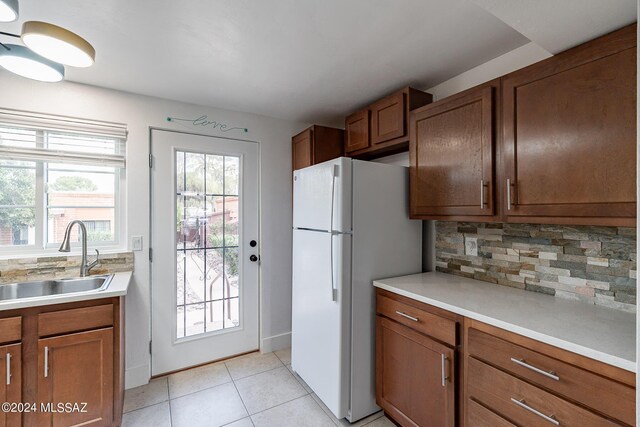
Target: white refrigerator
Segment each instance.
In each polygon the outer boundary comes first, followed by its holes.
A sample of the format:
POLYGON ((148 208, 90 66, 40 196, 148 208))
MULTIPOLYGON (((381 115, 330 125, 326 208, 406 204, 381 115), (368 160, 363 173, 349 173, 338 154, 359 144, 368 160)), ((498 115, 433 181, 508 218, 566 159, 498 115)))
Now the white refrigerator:
POLYGON ((421 250, 422 234, 421 221, 409 220, 408 204, 408 168, 342 158, 294 171, 293 196, 292 351, 292 368, 311 388, 338 419, 345 418, 353 422, 379 410, 375 403, 375 295, 372 280, 421 272, 421 250))

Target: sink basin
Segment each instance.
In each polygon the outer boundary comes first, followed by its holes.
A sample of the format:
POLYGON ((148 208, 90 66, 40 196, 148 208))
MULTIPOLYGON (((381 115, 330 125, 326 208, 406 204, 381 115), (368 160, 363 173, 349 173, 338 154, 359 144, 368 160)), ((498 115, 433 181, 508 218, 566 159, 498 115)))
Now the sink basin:
POLYGON ((49 296, 55 295, 96 291, 101 291, 107 288, 113 276, 114 275, 102 275, 79 278, 61 279, 6 284, 0 285, 0 301, 49 296))

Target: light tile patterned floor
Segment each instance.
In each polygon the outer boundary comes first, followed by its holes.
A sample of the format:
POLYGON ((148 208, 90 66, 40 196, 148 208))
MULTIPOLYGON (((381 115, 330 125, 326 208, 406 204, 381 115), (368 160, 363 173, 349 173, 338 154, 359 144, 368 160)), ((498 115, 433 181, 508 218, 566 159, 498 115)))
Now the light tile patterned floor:
POLYGON ((288 349, 266 354, 254 353, 225 361, 207 365, 153 380, 149 384, 125 391, 123 427, 196 427, 200 426, 253 427, 337 427, 351 426, 358 427, 395 427, 381 412, 353 424, 336 419, 302 379, 292 372, 290 353, 288 349))

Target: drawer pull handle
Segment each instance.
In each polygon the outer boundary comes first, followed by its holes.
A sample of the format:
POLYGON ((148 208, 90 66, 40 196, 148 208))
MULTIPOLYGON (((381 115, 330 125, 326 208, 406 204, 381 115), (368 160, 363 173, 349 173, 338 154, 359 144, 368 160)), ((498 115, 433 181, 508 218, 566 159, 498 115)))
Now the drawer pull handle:
POLYGON ((511 397, 511 401, 522 408, 529 411, 551 423, 557 426, 560 426, 560 422, 556 419, 554 415, 548 416, 541 412, 533 408, 526 404, 524 399, 520 399, 520 400, 511 397))
POLYGON ((511 361, 523 367, 545 376, 554 380, 559 381, 560 377, 555 374, 555 372, 551 371, 545 371, 541 369, 531 365, 527 363, 522 359, 511 358, 511 361))
POLYGON ((411 316, 405 313, 400 311, 396 311, 396 315, 397 314, 413 321, 418 322, 419 320, 419 318, 411 316))

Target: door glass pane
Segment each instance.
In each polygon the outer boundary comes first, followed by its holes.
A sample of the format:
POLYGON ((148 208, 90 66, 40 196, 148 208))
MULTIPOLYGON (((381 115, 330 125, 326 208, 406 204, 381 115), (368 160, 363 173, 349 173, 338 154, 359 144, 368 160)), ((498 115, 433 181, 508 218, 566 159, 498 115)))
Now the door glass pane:
POLYGON ((240 302, 239 245, 240 239, 239 226, 241 197, 239 193, 240 161, 239 157, 177 151, 175 160, 176 228, 176 272, 176 337, 181 338, 240 326, 240 302))
POLYGON ((230 195, 238 195, 239 179, 239 157, 225 156, 224 160, 225 162, 225 180, 224 184, 225 188, 225 194, 230 195))

